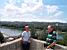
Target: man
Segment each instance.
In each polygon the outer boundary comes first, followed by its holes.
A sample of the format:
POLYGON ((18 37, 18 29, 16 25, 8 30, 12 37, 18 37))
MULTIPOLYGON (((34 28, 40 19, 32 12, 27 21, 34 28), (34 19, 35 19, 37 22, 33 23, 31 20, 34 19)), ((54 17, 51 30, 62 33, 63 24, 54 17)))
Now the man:
POLYGON ((22 33, 22 37, 23 45, 23 50, 29 50, 30 44, 30 39, 31 35, 30 32, 28 24, 27 26, 26 24, 25 29, 22 33))
POLYGON ((46 50, 53 50, 55 46, 57 38, 56 39, 57 35, 56 37, 56 32, 53 26, 49 25, 48 28, 48 34, 46 39, 47 45, 46 50))

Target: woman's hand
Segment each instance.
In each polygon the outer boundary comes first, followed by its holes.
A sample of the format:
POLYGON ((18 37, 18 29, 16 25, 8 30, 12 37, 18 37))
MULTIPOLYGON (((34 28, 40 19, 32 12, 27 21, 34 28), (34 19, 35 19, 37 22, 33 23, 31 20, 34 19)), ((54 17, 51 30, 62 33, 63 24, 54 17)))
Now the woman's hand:
POLYGON ((51 46, 47 46, 47 49, 51 48, 49 47, 51 46))
POLYGON ((57 43, 55 42, 54 42, 48 46, 47 45, 47 49, 48 49, 55 45, 57 43))

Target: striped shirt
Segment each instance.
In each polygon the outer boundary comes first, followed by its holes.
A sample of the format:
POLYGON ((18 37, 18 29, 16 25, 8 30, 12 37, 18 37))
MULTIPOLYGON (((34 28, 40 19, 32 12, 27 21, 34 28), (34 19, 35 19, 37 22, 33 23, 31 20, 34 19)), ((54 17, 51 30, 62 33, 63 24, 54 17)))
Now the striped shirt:
POLYGON ((55 31, 50 32, 52 33, 48 33, 46 40, 47 44, 50 45, 52 43, 57 41, 57 36, 55 31))

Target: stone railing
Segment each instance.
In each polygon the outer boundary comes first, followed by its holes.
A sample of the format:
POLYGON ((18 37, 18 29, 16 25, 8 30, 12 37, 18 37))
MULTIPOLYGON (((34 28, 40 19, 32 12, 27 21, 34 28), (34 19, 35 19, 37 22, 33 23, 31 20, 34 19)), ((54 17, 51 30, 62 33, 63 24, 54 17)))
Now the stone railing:
MULTIPOLYGON (((13 41, 8 42, 1 44, 0 45, 0 50, 21 50, 21 38, 20 38, 18 39, 17 39, 13 41)), ((37 39, 32 39, 31 45, 30 46, 30 50, 45 50, 44 45, 44 43, 47 43, 45 41, 35 40, 37 39)), ((63 46, 56 44, 55 50, 67 50, 67 47, 65 46, 63 46)))
MULTIPOLYGON (((47 42, 44 41, 33 39, 31 45, 31 50, 45 50, 44 44, 47 42)), ((56 44, 55 50, 67 50, 67 47, 65 46, 60 45, 56 44)))
POLYGON ((1 44, 0 45, 0 50, 21 50, 21 38, 8 42, 1 44))

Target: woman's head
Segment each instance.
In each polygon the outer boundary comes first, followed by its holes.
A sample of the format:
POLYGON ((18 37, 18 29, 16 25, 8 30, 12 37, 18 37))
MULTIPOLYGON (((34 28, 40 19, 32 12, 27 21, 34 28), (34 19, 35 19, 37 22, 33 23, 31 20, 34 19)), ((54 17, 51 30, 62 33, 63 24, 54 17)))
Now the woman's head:
POLYGON ((49 33, 55 30, 53 26, 52 25, 48 25, 47 29, 48 27, 48 31, 49 33))

